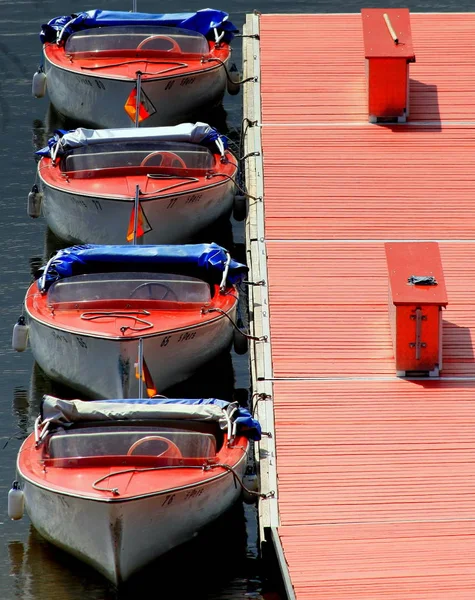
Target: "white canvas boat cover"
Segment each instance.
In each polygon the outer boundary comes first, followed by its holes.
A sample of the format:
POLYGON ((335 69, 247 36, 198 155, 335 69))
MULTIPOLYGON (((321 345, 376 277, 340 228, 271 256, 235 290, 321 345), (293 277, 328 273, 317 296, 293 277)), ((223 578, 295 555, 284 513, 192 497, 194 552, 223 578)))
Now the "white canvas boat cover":
POLYGON ((227 141, 225 137, 220 135, 216 129, 205 123, 199 122, 195 123, 184 123, 176 126, 136 128, 96 129, 78 128, 69 132, 57 131, 48 141, 48 145, 35 153, 41 156, 47 156, 54 158, 63 154, 69 149, 100 144, 137 141, 143 141, 182 142, 202 145, 208 147, 216 145, 219 151, 227 147, 227 141))
POLYGON ((45 394, 42 404, 41 413, 43 425, 47 422, 67 427, 79 422, 104 421, 139 421, 168 419, 188 421, 217 422, 222 430, 228 429, 230 423, 235 428, 255 440, 260 439, 261 430, 259 424, 250 414, 248 410, 241 407, 235 402, 231 403, 217 399, 177 399, 159 398, 131 400, 114 400, 98 401, 66 400, 45 394))

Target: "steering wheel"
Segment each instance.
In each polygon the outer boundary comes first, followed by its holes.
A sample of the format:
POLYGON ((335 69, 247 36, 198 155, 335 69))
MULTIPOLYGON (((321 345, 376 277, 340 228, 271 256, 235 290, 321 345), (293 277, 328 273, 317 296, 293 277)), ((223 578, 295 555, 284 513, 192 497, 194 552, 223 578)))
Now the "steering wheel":
POLYGON ((156 49, 158 50, 162 50, 166 52, 176 52, 180 53, 181 49, 176 41, 172 38, 168 36, 161 34, 155 34, 157 35, 152 35, 146 38, 140 42, 136 49, 140 50, 149 42, 158 39, 163 40, 171 44, 171 48, 167 50, 161 48, 156 49))
MULTIPOLYGON (((171 297, 171 301, 178 301, 178 297, 176 293, 167 285, 159 282, 149 281, 151 282, 145 282, 137 286, 130 294, 130 298, 133 298, 136 292, 143 288, 156 286, 157 287, 163 288, 166 290, 164 296, 159 300, 165 300, 169 296, 171 297)), ((150 299, 152 299, 151 294, 151 289, 150 292, 150 299)))
POLYGON ((162 162, 157 166, 170 168, 178 166, 174 163, 178 162, 180 167, 186 169, 187 167, 185 163, 181 157, 174 153, 169 151, 156 151, 147 155, 142 161, 140 165, 142 167, 146 165, 150 159, 156 156, 162 156, 162 162))
POLYGON ((132 444, 127 452, 127 457, 133 454, 134 450, 144 443, 150 441, 157 441, 164 442, 167 444, 167 448, 164 451, 157 455, 157 457, 176 458, 183 458, 182 454, 180 450, 175 443, 168 439, 164 437, 156 435, 152 435, 144 437, 138 440, 132 444))

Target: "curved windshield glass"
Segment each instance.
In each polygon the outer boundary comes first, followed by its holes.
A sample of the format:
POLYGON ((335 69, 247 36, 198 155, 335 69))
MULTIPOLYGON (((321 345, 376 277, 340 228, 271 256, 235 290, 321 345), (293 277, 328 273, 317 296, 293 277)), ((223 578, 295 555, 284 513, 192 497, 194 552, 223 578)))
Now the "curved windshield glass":
POLYGON ((215 163, 214 157, 210 150, 204 147, 193 144, 170 142, 157 142, 129 141, 125 142, 101 143, 73 149, 63 156, 60 165, 61 170, 67 172, 89 171, 93 170, 123 168, 131 168, 142 167, 151 172, 163 170, 170 171, 197 170, 208 171, 214 167, 215 163))
POLYGON ((85 274, 74 276, 55 282, 48 291, 48 304, 73 303, 103 300, 125 300, 129 299, 192 303, 206 303, 210 301, 211 297, 209 285, 203 281, 189 276, 169 274, 141 273, 102 273, 100 274, 85 274))
POLYGON ((48 451, 51 458, 63 458, 120 455, 149 456, 160 456, 174 458, 208 458, 216 456, 216 440, 212 434, 197 432, 172 430, 162 427, 128 429, 111 427, 93 427, 83 430, 65 431, 52 435, 49 442, 48 451))
POLYGON ((108 54, 116 55, 121 51, 135 51, 171 54, 182 53, 200 56, 209 53, 209 43, 202 34, 184 29, 172 27, 129 25, 124 26, 102 27, 84 30, 72 34, 65 43, 65 52, 69 54, 88 53, 100 54, 104 57, 108 54))

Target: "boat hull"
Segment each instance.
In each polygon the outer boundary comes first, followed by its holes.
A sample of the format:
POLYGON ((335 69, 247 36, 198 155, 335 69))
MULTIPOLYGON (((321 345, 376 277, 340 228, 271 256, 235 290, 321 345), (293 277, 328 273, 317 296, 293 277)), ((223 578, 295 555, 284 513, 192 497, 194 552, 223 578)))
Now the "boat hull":
MULTIPOLYGON (((135 81, 128 78, 117 78, 101 75, 99 70, 94 72, 68 70, 53 64, 45 54, 45 68, 48 94, 51 102, 57 111, 63 115, 86 126, 102 128, 123 127, 134 127, 135 123, 125 111, 124 106, 135 85, 135 81)), ((164 76, 151 79, 144 77, 142 84, 143 91, 156 111, 140 123, 140 127, 149 127, 179 124, 192 117, 198 109, 218 103, 223 96, 226 85, 226 73, 224 68, 221 65, 195 72, 164 76)))
MULTIPOLYGON (((41 187, 43 192, 42 211, 50 229, 60 238, 72 243, 120 244, 126 243, 127 232, 134 204, 132 200, 122 200, 100 196, 94 197, 67 192, 51 186, 42 181, 41 187)), ((144 244, 171 244, 191 241, 197 234, 217 220, 229 216, 233 206, 235 187, 232 181, 227 180, 219 184, 184 193, 143 200, 141 204, 146 219, 151 229, 140 238, 144 244)))
MULTIPOLYGON (((139 385, 135 366, 138 354, 138 336, 123 338, 96 337, 82 333, 74 333, 47 325, 35 319, 28 312, 29 330, 29 340, 34 357, 41 368, 51 379, 81 392, 90 398, 139 398, 139 385)), ((188 378, 199 368, 207 363, 231 346, 233 335, 233 326, 229 319, 221 317, 196 326, 144 336, 144 357, 156 388, 159 393, 167 388, 188 378)), ((236 306, 227 314, 235 321, 236 306)))
MULTIPOLYGON (((101 501, 61 493, 38 485, 24 478, 20 472, 23 483, 26 509, 34 526, 47 540, 91 565, 116 585, 128 579, 132 574, 168 551, 192 538, 199 530, 225 512, 239 497, 240 488, 234 484, 233 475, 228 472, 202 483, 124 501, 101 501)), ((235 471, 242 477, 246 464, 246 453, 235 467, 235 471)))

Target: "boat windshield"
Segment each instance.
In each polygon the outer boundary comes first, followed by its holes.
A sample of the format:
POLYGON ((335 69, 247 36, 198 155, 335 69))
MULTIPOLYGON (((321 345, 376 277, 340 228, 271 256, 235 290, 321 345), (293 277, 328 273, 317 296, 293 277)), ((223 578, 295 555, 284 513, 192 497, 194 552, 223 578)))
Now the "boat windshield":
POLYGON ((124 428, 120 427, 110 426, 106 427, 88 427, 84 429, 61 430, 50 437, 48 448, 50 458, 90 457, 97 456, 125 456, 129 455, 146 456, 160 456, 172 458, 210 458, 216 456, 216 440, 212 434, 193 431, 185 431, 164 427, 143 427, 137 426, 124 428))
POLYGON ((87 176, 91 177, 91 172, 109 169, 125 169, 134 171, 138 168, 145 173, 183 174, 200 172, 204 174, 215 167, 215 158, 209 149, 204 147, 193 144, 157 141, 158 142, 128 141, 124 142, 101 143, 72 149, 62 157, 60 165, 61 171, 70 173, 79 172, 87 172, 87 176))
POLYGON ((76 32, 68 38, 65 44, 65 53, 70 55, 77 54, 89 54, 105 56, 109 55, 116 56, 129 51, 156 54, 183 54, 201 56, 209 54, 209 43, 201 33, 179 28, 158 26, 125 25, 127 26, 99 27, 76 32))
POLYGON ((62 303, 74 303, 104 300, 125 300, 130 299, 190 303, 208 303, 211 298, 210 287, 206 282, 192 277, 181 275, 153 273, 126 273, 114 273, 84 274, 69 277, 54 283, 48 291, 48 305, 56 305, 62 303))

